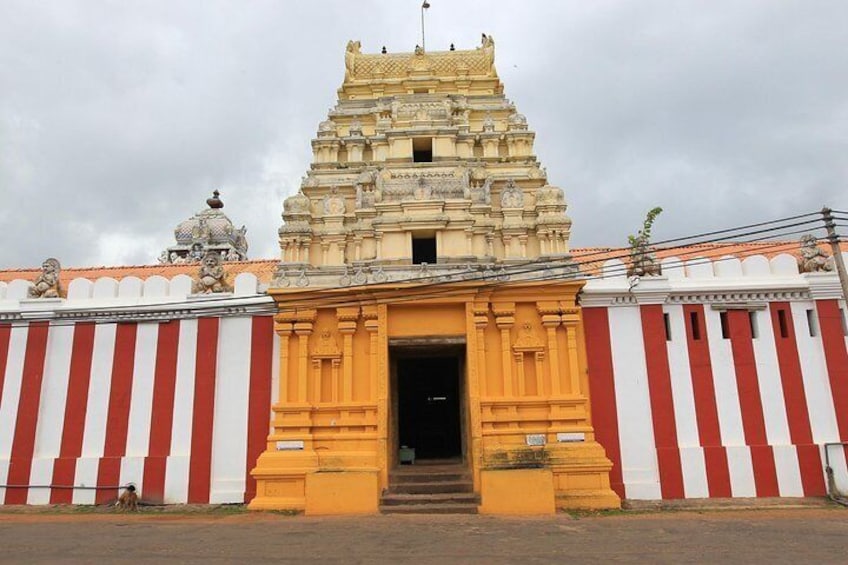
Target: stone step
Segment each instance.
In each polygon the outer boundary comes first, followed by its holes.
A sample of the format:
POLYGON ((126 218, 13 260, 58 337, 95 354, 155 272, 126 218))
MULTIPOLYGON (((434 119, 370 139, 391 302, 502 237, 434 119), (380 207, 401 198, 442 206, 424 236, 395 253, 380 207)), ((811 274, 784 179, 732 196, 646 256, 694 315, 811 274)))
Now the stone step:
POLYGON ((389 491, 390 494, 428 494, 451 493, 468 493, 473 492, 473 482, 464 480, 462 481, 447 481, 425 482, 403 483, 390 484, 389 491))
POLYGON ((386 506, 411 505, 442 504, 450 503, 472 504, 477 505, 479 502, 479 497, 473 493, 449 493, 427 494, 390 494, 383 495, 381 501, 381 505, 386 506))
POLYGON ((418 470, 415 472, 391 473, 389 479, 390 484, 424 483, 427 482, 452 482, 467 481, 471 479, 470 474, 463 469, 458 471, 433 473, 422 470, 418 470))
POLYGON ((388 505, 379 507, 380 512, 384 514, 478 514, 477 503, 433 503, 431 504, 409 505, 388 505))

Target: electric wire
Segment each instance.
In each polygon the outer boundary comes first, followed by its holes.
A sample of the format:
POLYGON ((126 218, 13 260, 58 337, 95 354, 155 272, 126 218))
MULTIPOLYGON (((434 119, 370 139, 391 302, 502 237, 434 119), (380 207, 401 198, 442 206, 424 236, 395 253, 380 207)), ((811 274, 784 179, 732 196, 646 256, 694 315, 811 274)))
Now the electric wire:
MULTIPOLYGON (((413 300, 427 300, 467 294, 472 290, 478 292, 482 289, 487 290, 505 284, 511 281, 490 281, 484 284, 476 286, 472 289, 467 287, 454 287, 441 283, 442 288, 427 292, 418 292, 418 287, 414 287, 403 289, 403 296, 377 296, 377 292, 369 293, 370 296, 348 297, 344 300, 332 301, 322 301, 317 305, 323 308, 354 306, 368 304, 392 304, 405 302, 413 300)), ((791 249, 797 248, 797 242, 779 242, 772 245, 758 247, 753 249, 730 256, 700 257, 713 263, 747 258, 750 256, 761 255, 764 250, 791 249)), ((617 271, 607 271, 602 274, 576 278, 559 275, 548 276, 516 282, 538 282, 572 280, 583 281, 621 277, 626 273, 627 265, 620 265, 617 271)), ((314 305, 308 300, 304 302, 283 300, 278 302, 278 306, 293 308, 308 308, 314 305)), ((663 266, 669 269, 678 266, 682 266, 687 262, 682 259, 663 266)), ((384 288, 379 290, 393 290, 384 288)))
MULTIPOLYGON (((461 295, 470 293, 468 288, 459 288, 434 291, 427 293, 407 293, 401 296, 373 296, 366 299, 352 300, 348 302, 338 302, 328 305, 321 303, 319 307, 335 307, 354 306, 366 304, 385 304, 390 305, 412 301, 423 301, 461 295)), ((711 263, 727 261, 759 255, 761 250, 750 250, 752 251, 735 256, 720 257, 711 259, 711 263)), ((585 279, 576 280, 592 280, 604 278, 623 278, 624 272, 617 274, 596 275, 585 279)), ((570 279, 559 276, 538 278, 528 282, 561 281, 570 279)), ((494 281, 482 287, 487 290, 507 283, 498 281, 494 281)), ((473 289, 479 292, 481 287, 473 289)), ((777 247, 787 247, 782 245, 777 247)))
MULTIPOLYGON (((320 296, 322 303, 332 300, 332 294, 342 294, 346 296, 360 290, 376 288, 381 285, 395 285, 419 282, 414 288, 421 289, 431 286, 440 286, 446 283, 435 276, 430 282, 423 282, 421 276, 391 281, 386 283, 373 283, 344 287, 329 287, 310 289, 298 293, 297 302, 303 303, 309 300, 311 295, 320 296)), ((586 261, 588 257, 600 256, 606 261, 613 259, 621 259, 629 257, 630 252, 627 247, 611 254, 606 248, 592 253, 576 255, 572 264, 578 266, 594 263, 598 261, 586 261)), ((536 259, 512 265, 509 274, 514 275, 527 274, 535 271, 549 269, 550 261, 546 259, 540 260, 536 259), (516 269, 524 266, 532 266, 528 269, 516 269)), ((495 279, 499 276, 497 271, 486 271, 482 272, 475 270, 454 272, 454 276, 473 275, 464 280, 471 282, 495 279)), ((717 238, 706 242, 696 242, 686 246, 664 247, 651 246, 658 250, 677 249, 700 245, 707 245, 715 241, 728 238, 717 238)), ((745 233, 750 234, 760 234, 778 231, 790 226, 807 224, 809 222, 800 222, 767 230, 757 230, 745 233)), ((809 230, 797 230, 792 232, 782 232, 770 237, 779 237, 796 233, 802 233, 809 230)), ((210 297, 209 299, 201 299, 194 302, 205 302, 210 303, 227 298, 210 297)), ((738 242, 745 243, 756 241, 762 238, 738 242)), ((689 254, 696 253, 704 249, 697 249, 689 254)), ((677 238, 671 241, 689 238, 677 238)), ((736 234, 736 237, 746 234, 736 234)), ((731 230, 718 230, 724 232, 731 230)))
MULTIPOLYGON (((577 277, 554 275, 518 281, 500 280, 489 280, 477 285, 456 286, 440 281, 437 288, 429 292, 421 292, 420 285, 401 289, 392 288, 396 283, 390 282, 362 291, 354 296, 347 292, 337 299, 319 297, 303 299, 278 300, 276 304, 269 304, 269 313, 276 312, 278 308, 286 309, 307 308, 336 308, 367 305, 395 304, 413 301, 420 301, 464 295, 494 289, 510 282, 541 282, 570 280, 586 282, 601 279, 624 278, 628 267, 623 263, 601 273, 587 276, 577 277), (391 294, 401 292, 400 297, 391 294)), ((692 259, 702 259, 713 264, 726 261, 741 260, 751 256, 761 255, 766 251, 797 249, 797 242, 776 242, 772 245, 758 246, 744 252, 737 251, 734 255, 720 255, 726 251, 720 247, 712 249, 713 255, 705 254, 703 248, 677 254, 678 260, 662 263, 666 270, 685 266, 687 262, 686 257, 693 256, 692 259)), ((73 325, 76 320, 53 320, 50 325, 73 325)), ((94 320, 94 323, 115 323, 109 320, 94 320)))
MULTIPOLYGON (((590 261, 584 260, 589 256, 599 256, 605 261, 630 257, 630 249, 625 249, 618 253, 611 253, 605 250, 587 254, 579 254, 573 255, 573 261, 571 265, 580 266, 598 263, 597 259, 590 261)), ((509 275, 525 274, 550 268, 549 260, 543 261, 533 261, 537 266, 526 269, 514 269, 509 270, 509 275)), ((497 272, 493 273, 486 273, 465 280, 471 281, 497 278, 497 272)), ((417 289, 445 284, 441 279, 437 281, 419 284, 413 287, 417 289)), ((685 249, 690 246, 659 247, 650 246, 657 251, 680 250, 685 249)), ((777 236, 786 236, 801 233, 808 233, 810 230, 795 230, 788 232, 782 232, 777 236)), ((400 284, 411 282, 422 281, 418 278, 410 280, 394 281, 380 284, 400 284)), ((699 247, 687 253, 687 255, 702 253, 708 250, 699 247)), ((762 241, 762 237, 736 242, 742 244, 762 241)), ((797 246, 797 242, 780 242, 779 246, 797 246)), ((368 284, 357 288, 375 288, 375 284, 368 284)), ((352 287, 346 287, 338 290, 346 293, 350 291, 352 287)), ((692 245, 705 245, 709 242, 700 242, 692 245)), ((725 252, 723 248, 718 248, 718 251, 725 252)))
MULTIPOLYGON (((807 230, 781 231, 787 228, 819 223, 821 219, 815 219, 785 224, 794 220, 817 215, 819 213, 808 213, 778 219, 692 235, 662 240, 650 245, 654 250, 661 251, 683 249, 689 247, 702 246, 750 235, 763 236, 750 240, 742 241, 737 243, 747 243, 811 231, 807 230), (725 236, 702 241, 694 241, 687 244, 663 248, 664 244, 690 240, 705 236, 730 234, 725 236), (765 229, 741 231, 763 226, 773 226, 765 229)), ((322 304, 326 304, 332 293, 343 294, 347 296, 362 290, 374 290, 380 286, 413 283, 422 280, 420 276, 416 276, 383 283, 370 283, 345 287, 328 287, 308 289, 298 293, 297 303, 304 303, 313 295, 320 298, 322 304)), ((573 255, 571 265, 579 266, 597 263, 601 258, 605 261, 627 258, 630 254, 629 248, 619 248, 616 252, 609 248, 601 248, 591 252, 573 255), (591 260, 594 256, 600 259, 591 260)), ((451 273, 467 282, 477 282, 500 278, 505 274, 493 269, 482 270, 475 268, 451 273)), ((548 259, 535 259, 510 265, 509 276, 530 273, 551 268, 551 261, 548 259), (529 265, 530 269, 515 269, 529 265)), ((229 300, 232 297, 210 297, 192 300, 192 304, 212 304, 229 300)), ((431 281, 415 285, 414 289, 422 289, 431 286, 442 286, 446 284, 435 275, 431 281)), ((175 302, 145 303, 146 308, 154 308, 158 306, 173 306, 175 302)), ((91 308, 89 311, 108 310, 115 311, 114 307, 91 308)), ((700 248, 685 255, 699 252, 703 254, 706 250, 700 248)), ((582 280, 590 280, 591 277, 582 276, 582 280)))

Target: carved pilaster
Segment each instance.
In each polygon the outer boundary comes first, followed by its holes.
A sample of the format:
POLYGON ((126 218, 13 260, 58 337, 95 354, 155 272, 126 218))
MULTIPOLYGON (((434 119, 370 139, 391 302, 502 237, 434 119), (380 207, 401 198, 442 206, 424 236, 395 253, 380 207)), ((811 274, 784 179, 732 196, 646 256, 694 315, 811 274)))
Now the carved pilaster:
POLYGON ((361 260, 361 253, 363 237, 361 236, 356 236, 354 239, 354 257, 356 261, 361 260))
POLYGON ((359 317, 359 307, 345 307, 336 309, 336 314, 338 322, 338 330, 343 335, 342 364, 343 375, 342 380, 342 402, 351 402, 353 399, 353 336, 357 327, 357 321, 359 317))
POLYGON ((486 385, 486 353, 485 330, 489 323, 488 316, 489 306, 487 302, 475 302, 472 304, 473 322, 475 327, 476 341, 477 371, 478 376, 477 381, 479 387, 478 394, 483 397, 487 396, 486 385))
POLYGON ((514 395, 512 364, 512 358, 510 332, 515 323, 515 304, 511 302, 509 303, 497 303, 493 304, 492 309, 495 316, 497 326, 501 334, 501 343, 503 382, 504 386, 503 388, 504 396, 509 397, 514 395))
POLYGON ((557 335, 557 331, 562 321, 559 304, 556 302, 537 302, 537 309, 541 318, 542 324, 546 331, 549 356, 550 386, 550 394, 555 397, 561 395, 561 380, 559 351, 557 335))
POLYGON ((527 247, 528 237, 526 234, 518 236, 518 239, 520 247, 520 253, 522 258, 527 258, 527 247))
POLYGON ((566 330, 570 384, 572 395, 582 395, 581 378, 579 364, 577 335, 577 331, 580 320, 580 312, 579 308, 571 307, 565 307, 562 311, 562 318, 563 324, 566 330))
POLYGON ((274 320, 274 329, 280 340, 279 355, 279 380, 278 405, 284 405, 289 401, 288 394, 289 370, 289 340, 294 328, 290 315, 286 314, 278 314, 274 320))
POLYGON ((298 336, 298 368, 297 397, 296 402, 301 403, 309 402, 308 378, 309 370, 309 338, 312 333, 314 321, 317 314, 317 310, 298 310, 295 315, 296 317, 293 326, 294 333, 298 336))
POLYGON ((299 253, 299 261, 309 264, 310 260, 310 252, 309 254, 310 249, 311 239, 307 239, 301 242, 301 250, 299 253))
POLYGON ((380 473, 381 483, 384 487, 388 485, 388 474, 389 470, 388 457, 388 332, 387 324, 388 307, 384 304, 376 306, 378 327, 376 348, 377 356, 377 388, 378 444, 377 456, 380 473))
POLYGON ((486 356, 485 330, 488 325, 488 302, 482 301, 475 301, 467 304, 469 343, 469 360, 467 374, 468 381, 469 415, 471 427, 471 452, 474 487, 479 489, 480 471, 480 464, 482 449, 482 438, 481 397, 486 395, 486 356))
POLYGON ((373 401, 377 401, 378 357, 377 359, 378 347, 378 334, 379 326, 377 306, 365 306, 362 310, 365 328, 369 335, 369 398, 373 401))

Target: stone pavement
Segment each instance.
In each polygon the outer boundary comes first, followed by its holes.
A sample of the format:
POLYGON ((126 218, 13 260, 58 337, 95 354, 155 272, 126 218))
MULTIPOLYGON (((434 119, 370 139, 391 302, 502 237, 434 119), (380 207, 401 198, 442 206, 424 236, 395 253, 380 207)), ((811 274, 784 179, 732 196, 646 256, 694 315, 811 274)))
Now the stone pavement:
POLYGON ((158 512, 147 509, 137 514, 78 510, 0 511, 0 562, 141 563, 161 561, 219 563, 271 562, 306 564, 409 563, 435 564, 462 563, 501 564, 631 562, 672 563, 848 563, 848 508, 828 507, 622 512, 573 516, 565 514, 544 518, 510 518, 483 516, 383 516, 320 518, 227 510, 207 510, 196 512, 158 512))

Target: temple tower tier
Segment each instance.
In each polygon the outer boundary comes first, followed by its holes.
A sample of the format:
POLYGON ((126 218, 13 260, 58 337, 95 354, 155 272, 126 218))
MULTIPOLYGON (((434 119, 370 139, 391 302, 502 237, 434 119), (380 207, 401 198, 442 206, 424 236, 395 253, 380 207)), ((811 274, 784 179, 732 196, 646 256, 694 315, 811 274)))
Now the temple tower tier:
POLYGON ((279 308, 274 322, 279 339, 279 392, 267 447, 252 473, 259 487, 251 508, 304 510, 308 513, 374 512, 398 465, 444 459, 467 466, 482 513, 552 513, 556 507, 605 508, 620 505, 609 484, 610 461, 594 438, 580 310, 575 298, 583 283, 569 253, 570 222, 562 189, 551 185, 533 153, 534 136, 525 119, 505 97, 494 66, 494 40, 487 35, 478 49, 429 52, 363 54, 359 42, 349 42, 345 55, 345 77, 336 104, 312 141, 314 159, 298 193, 285 200, 279 237, 281 256, 270 292, 279 308))

